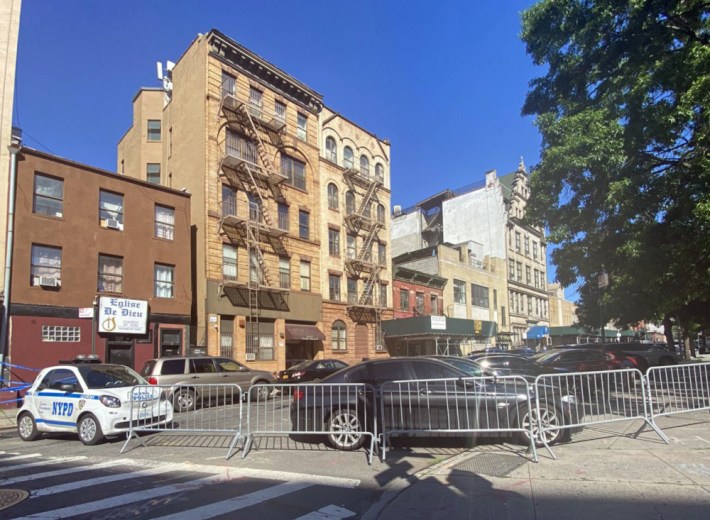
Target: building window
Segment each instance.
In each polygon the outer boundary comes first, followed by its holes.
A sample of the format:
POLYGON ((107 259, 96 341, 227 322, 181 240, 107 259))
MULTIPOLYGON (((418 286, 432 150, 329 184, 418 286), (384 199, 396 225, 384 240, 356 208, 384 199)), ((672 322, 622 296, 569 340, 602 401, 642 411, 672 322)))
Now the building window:
POLYGON ((382 307, 387 307, 387 285, 383 283, 381 283, 379 287, 380 287, 380 296, 379 305, 382 307))
POLYGON ((340 231, 335 229, 330 229, 329 227, 328 232, 329 252, 330 256, 340 257, 340 252, 339 245, 340 231))
POLYGON ((36 174, 34 178, 33 212, 39 214, 56 217, 63 217, 63 190, 64 180, 50 177, 44 175, 36 174))
POLYGON ((286 105, 275 99, 274 106, 274 117, 277 121, 283 125, 287 124, 286 123, 286 105))
POLYGON ((156 204, 155 207, 155 237, 170 240, 174 240, 174 209, 172 208, 156 204))
POLYGON ((534 271, 534 284, 535 288, 539 288, 540 273, 536 268, 534 271))
POLYGON ((248 162, 256 164, 259 162, 258 157, 257 145, 252 141, 237 133, 227 128, 225 146, 226 154, 248 162))
POLYGON ((529 236, 526 235, 524 238, 524 252, 525 256, 529 257, 530 255, 530 240, 529 236))
POLYGON ((147 120, 147 141, 161 141, 161 120, 147 120))
POLYGON ((360 160, 360 175, 365 177, 369 177, 370 173, 369 168, 369 160, 365 155, 361 155, 360 160))
POLYGON ((48 246, 32 245, 31 254, 31 276, 30 285, 35 286, 59 286, 61 279, 61 248, 48 246))
POLYGON ((280 288, 285 289, 290 289, 291 285, 290 261, 288 257, 279 257, 279 280, 280 288))
POLYGON ((337 164, 337 146, 336 142, 334 138, 330 136, 328 136, 325 143, 326 147, 326 159, 332 162, 337 164))
POLYGON ((431 295, 430 296, 430 305, 431 303, 430 311, 431 315, 438 316, 439 314, 439 300, 437 295, 433 294, 431 295))
POLYGON ((424 294, 420 292, 416 292, 415 297, 415 310, 419 315, 424 314, 424 294))
POLYGON ((42 335, 41 342, 66 343, 77 343, 81 341, 81 327, 75 326, 42 325, 42 335))
POLYGON ((174 298, 174 266, 162 264, 155 264, 154 273, 154 296, 162 298, 174 298))
POLYGON ((357 280, 353 278, 347 278, 347 291, 348 303, 353 304, 358 304, 357 284, 357 280))
POLYGON ((308 212, 303 210, 299 210, 299 238, 308 240, 309 238, 310 225, 309 222, 310 216, 308 212))
POLYGON ((236 216, 237 212, 237 207, 236 190, 231 187, 226 185, 222 185, 222 217, 236 216))
POLYGON ((222 80, 221 89, 222 97, 230 96, 235 97, 236 95, 236 77, 222 70, 222 80))
POLYGON ((124 214, 123 195, 111 192, 100 190, 99 203, 99 217, 101 226, 104 227, 123 230, 124 218, 124 214))
POLYGON ((278 203, 278 227, 280 230, 287 231, 289 230, 289 207, 282 203, 278 203))
POLYGON ((530 266, 526 266, 525 268, 526 276, 526 283, 527 285, 531 285, 532 283, 531 271, 531 267, 530 266))
POLYGON ((116 256, 99 254, 98 261, 98 277, 97 292, 119 293, 123 293, 123 258, 116 256))
POLYGON ((304 163, 286 155, 281 155, 281 172, 286 178, 286 182, 292 186, 302 190, 306 190, 305 173, 305 163, 304 163))
POLYGON ((514 280, 516 279, 515 274, 515 261, 511 259, 509 259, 509 278, 510 280, 514 280))
POLYGON ((345 195, 345 211, 346 215, 350 215, 356 212, 355 194, 351 191, 347 191, 345 195))
POLYGON ((409 290, 400 288, 399 295, 400 310, 407 311, 409 310, 409 290))
POLYGON ((385 224, 385 208, 383 204, 379 203, 377 205, 377 222, 381 224, 385 224))
POLYGON ((311 291, 311 262, 302 260, 300 263, 300 287, 302 291, 311 291))
POLYGON ((263 102, 262 104, 263 93, 259 90, 253 87, 250 87, 249 104, 249 110, 252 115, 258 118, 262 118, 262 112, 263 102))
POLYGON ((253 322, 248 322, 246 329, 246 343, 245 350, 248 358, 253 360, 266 361, 273 360, 275 352, 274 346, 273 323, 253 322))
POLYGON ((299 112, 297 115, 297 137, 302 140, 307 141, 307 117, 299 112))
POLYGON ((520 232, 515 232, 515 248, 516 252, 520 253, 521 251, 521 236, 520 232))
POLYGON ((346 259, 355 259, 357 256, 357 239, 356 235, 347 234, 346 239, 346 259))
POLYGON ((340 301, 340 289, 341 277, 337 275, 329 274, 329 299, 333 301, 340 301))
POLYGON ((328 208, 337 211, 339 208, 339 200, 338 187, 333 183, 329 183, 327 187, 327 192, 328 208))
POLYGON ((381 243, 378 243, 378 264, 382 266, 386 266, 386 245, 381 243))
POLYGON ((222 251, 222 273, 224 281, 236 281, 238 273, 237 268, 237 251, 236 247, 230 244, 223 244, 222 251))
POLYGON ((489 308, 489 288, 475 284, 472 284, 472 305, 478 307, 489 308))
POLYGON ((503 326, 507 326, 506 309, 506 307, 505 306, 501 306, 501 325, 503 326))
POLYGON ((345 146, 343 153, 343 167, 347 169, 354 169, 354 157, 353 150, 349 146, 345 146))
POLYGON ((538 259, 538 243, 534 241, 532 245, 533 249, 533 259, 536 260, 538 259))
POLYGON ((347 331, 346 326, 344 322, 340 320, 336 320, 332 325, 331 334, 331 348, 333 351, 338 350, 347 350, 347 331))
POLYGON ((253 249, 249 251, 249 280, 251 284, 262 285, 264 284, 264 275, 262 266, 260 260, 260 254, 257 250, 253 249))
POLYGON ((383 183, 384 181, 384 168, 382 164, 381 163, 377 163, 375 167, 375 177, 378 182, 383 183))
POLYGON ((249 219, 250 221, 259 223, 263 222, 262 199, 259 197, 251 193, 247 193, 248 204, 249 208, 249 219))
POLYGON ((517 279, 520 283, 521 282, 523 281, 522 274, 522 265, 520 262, 516 262, 516 269, 517 279))
POLYGON ((527 313, 528 315, 532 315, 533 311, 533 306, 532 297, 527 296, 527 313))
POLYGON ((465 281, 455 280, 453 281, 454 303, 465 304, 466 302, 466 292, 465 281))

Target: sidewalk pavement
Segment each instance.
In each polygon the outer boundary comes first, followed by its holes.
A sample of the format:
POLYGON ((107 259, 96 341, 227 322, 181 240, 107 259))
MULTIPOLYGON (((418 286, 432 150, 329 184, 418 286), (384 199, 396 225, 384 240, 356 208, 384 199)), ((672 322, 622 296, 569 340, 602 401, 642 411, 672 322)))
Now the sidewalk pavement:
POLYGON ((4 409, 0 408, 0 430, 16 427, 16 417, 18 409, 16 408, 4 409))
POLYGON ((537 464, 520 446, 497 444, 479 446, 420 472, 408 481, 392 486, 380 502, 371 508, 362 519, 409 520, 413 518, 446 519, 472 518, 486 520, 596 520, 681 518, 685 520, 708 520, 710 514, 710 420, 707 411, 661 418, 657 422, 672 442, 667 446, 649 427, 635 439, 634 434, 643 424, 643 420, 598 425, 574 435, 571 443, 552 447, 557 460, 545 449, 539 450, 537 464))

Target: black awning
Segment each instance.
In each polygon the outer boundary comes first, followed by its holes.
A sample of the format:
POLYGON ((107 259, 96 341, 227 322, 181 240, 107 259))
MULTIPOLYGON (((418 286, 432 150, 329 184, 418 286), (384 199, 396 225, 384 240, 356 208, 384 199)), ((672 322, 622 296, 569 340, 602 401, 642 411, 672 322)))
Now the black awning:
POLYGON ((321 341, 325 340, 325 335, 314 325, 290 324, 285 324, 285 331, 286 341, 321 341))

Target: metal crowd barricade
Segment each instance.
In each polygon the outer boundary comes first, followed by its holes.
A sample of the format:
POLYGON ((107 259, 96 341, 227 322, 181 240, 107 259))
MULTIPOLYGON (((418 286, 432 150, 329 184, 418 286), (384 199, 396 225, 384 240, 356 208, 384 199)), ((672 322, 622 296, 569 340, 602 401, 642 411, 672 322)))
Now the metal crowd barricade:
MULTIPOLYGON (((565 419, 561 427, 573 431, 580 431, 584 426, 634 420, 643 420, 644 424, 634 435, 638 436, 647 423, 666 443, 668 440, 658 427, 649 420, 646 393, 641 372, 635 369, 546 374, 537 377, 534 385, 535 401, 538 417, 542 418, 547 411, 563 411, 565 419)), ((558 428, 551 424, 543 425, 541 421, 539 428, 539 438, 550 454, 556 458, 547 441, 546 432, 558 428)))
POLYGON ((254 444, 257 436, 264 435, 295 435, 302 434, 327 436, 330 443, 341 449, 357 449, 362 442, 369 442, 368 461, 371 465, 377 437, 376 391, 371 385, 351 383, 328 384, 320 383, 304 383, 300 384, 266 384, 253 385, 247 402, 245 442, 242 458, 246 456, 254 444), (264 399, 256 388, 266 385, 270 390, 268 398, 264 399))
POLYGON ((649 404, 648 411, 650 423, 655 426, 656 417, 710 409, 710 363, 699 363, 679 365, 650 367, 646 374, 646 381, 649 404))
POLYGON ((145 438, 140 435, 161 432, 168 432, 178 434, 196 433, 201 434, 227 434, 233 437, 230 444, 226 458, 229 459, 239 440, 242 436, 243 396, 240 386, 236 384, 195 384, 188 387, 163 385, 143 385, 135 387, 130 396, 131 421, 129 421, 127 437, 120 453, 125 451, 131 439, 139 439, 142 446, 146 446, 145 438), (156 415, 150 413, 151 408, 150 403, 157 403, 160 413, 156 415))
POLYGON ((536 425, 533 414, 534 406, 528 382, 521 376, 440 379, 426 379, 390 382, 383 383, 379 390, 380 420, 382 435, 382 459, 385 460, 389 437, 406 435, 417 436, 461 436, 485 433, 490 434, 516 433, 528 443, 533 460, 537 461, 534 430, 536 425))

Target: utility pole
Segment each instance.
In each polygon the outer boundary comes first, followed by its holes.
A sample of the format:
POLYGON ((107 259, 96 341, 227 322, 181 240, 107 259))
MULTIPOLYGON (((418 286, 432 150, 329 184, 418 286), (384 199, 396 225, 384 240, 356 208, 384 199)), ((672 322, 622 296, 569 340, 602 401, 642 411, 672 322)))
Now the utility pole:
POLYGON ((601 341, 602 345, 606 342, 605 331, 604 307, 603 302, 603 289, 608 286, 608 274, 603 271, 598 275, 597 283, 598 281, 599 295, 600 314, 601 330, 601 341))

